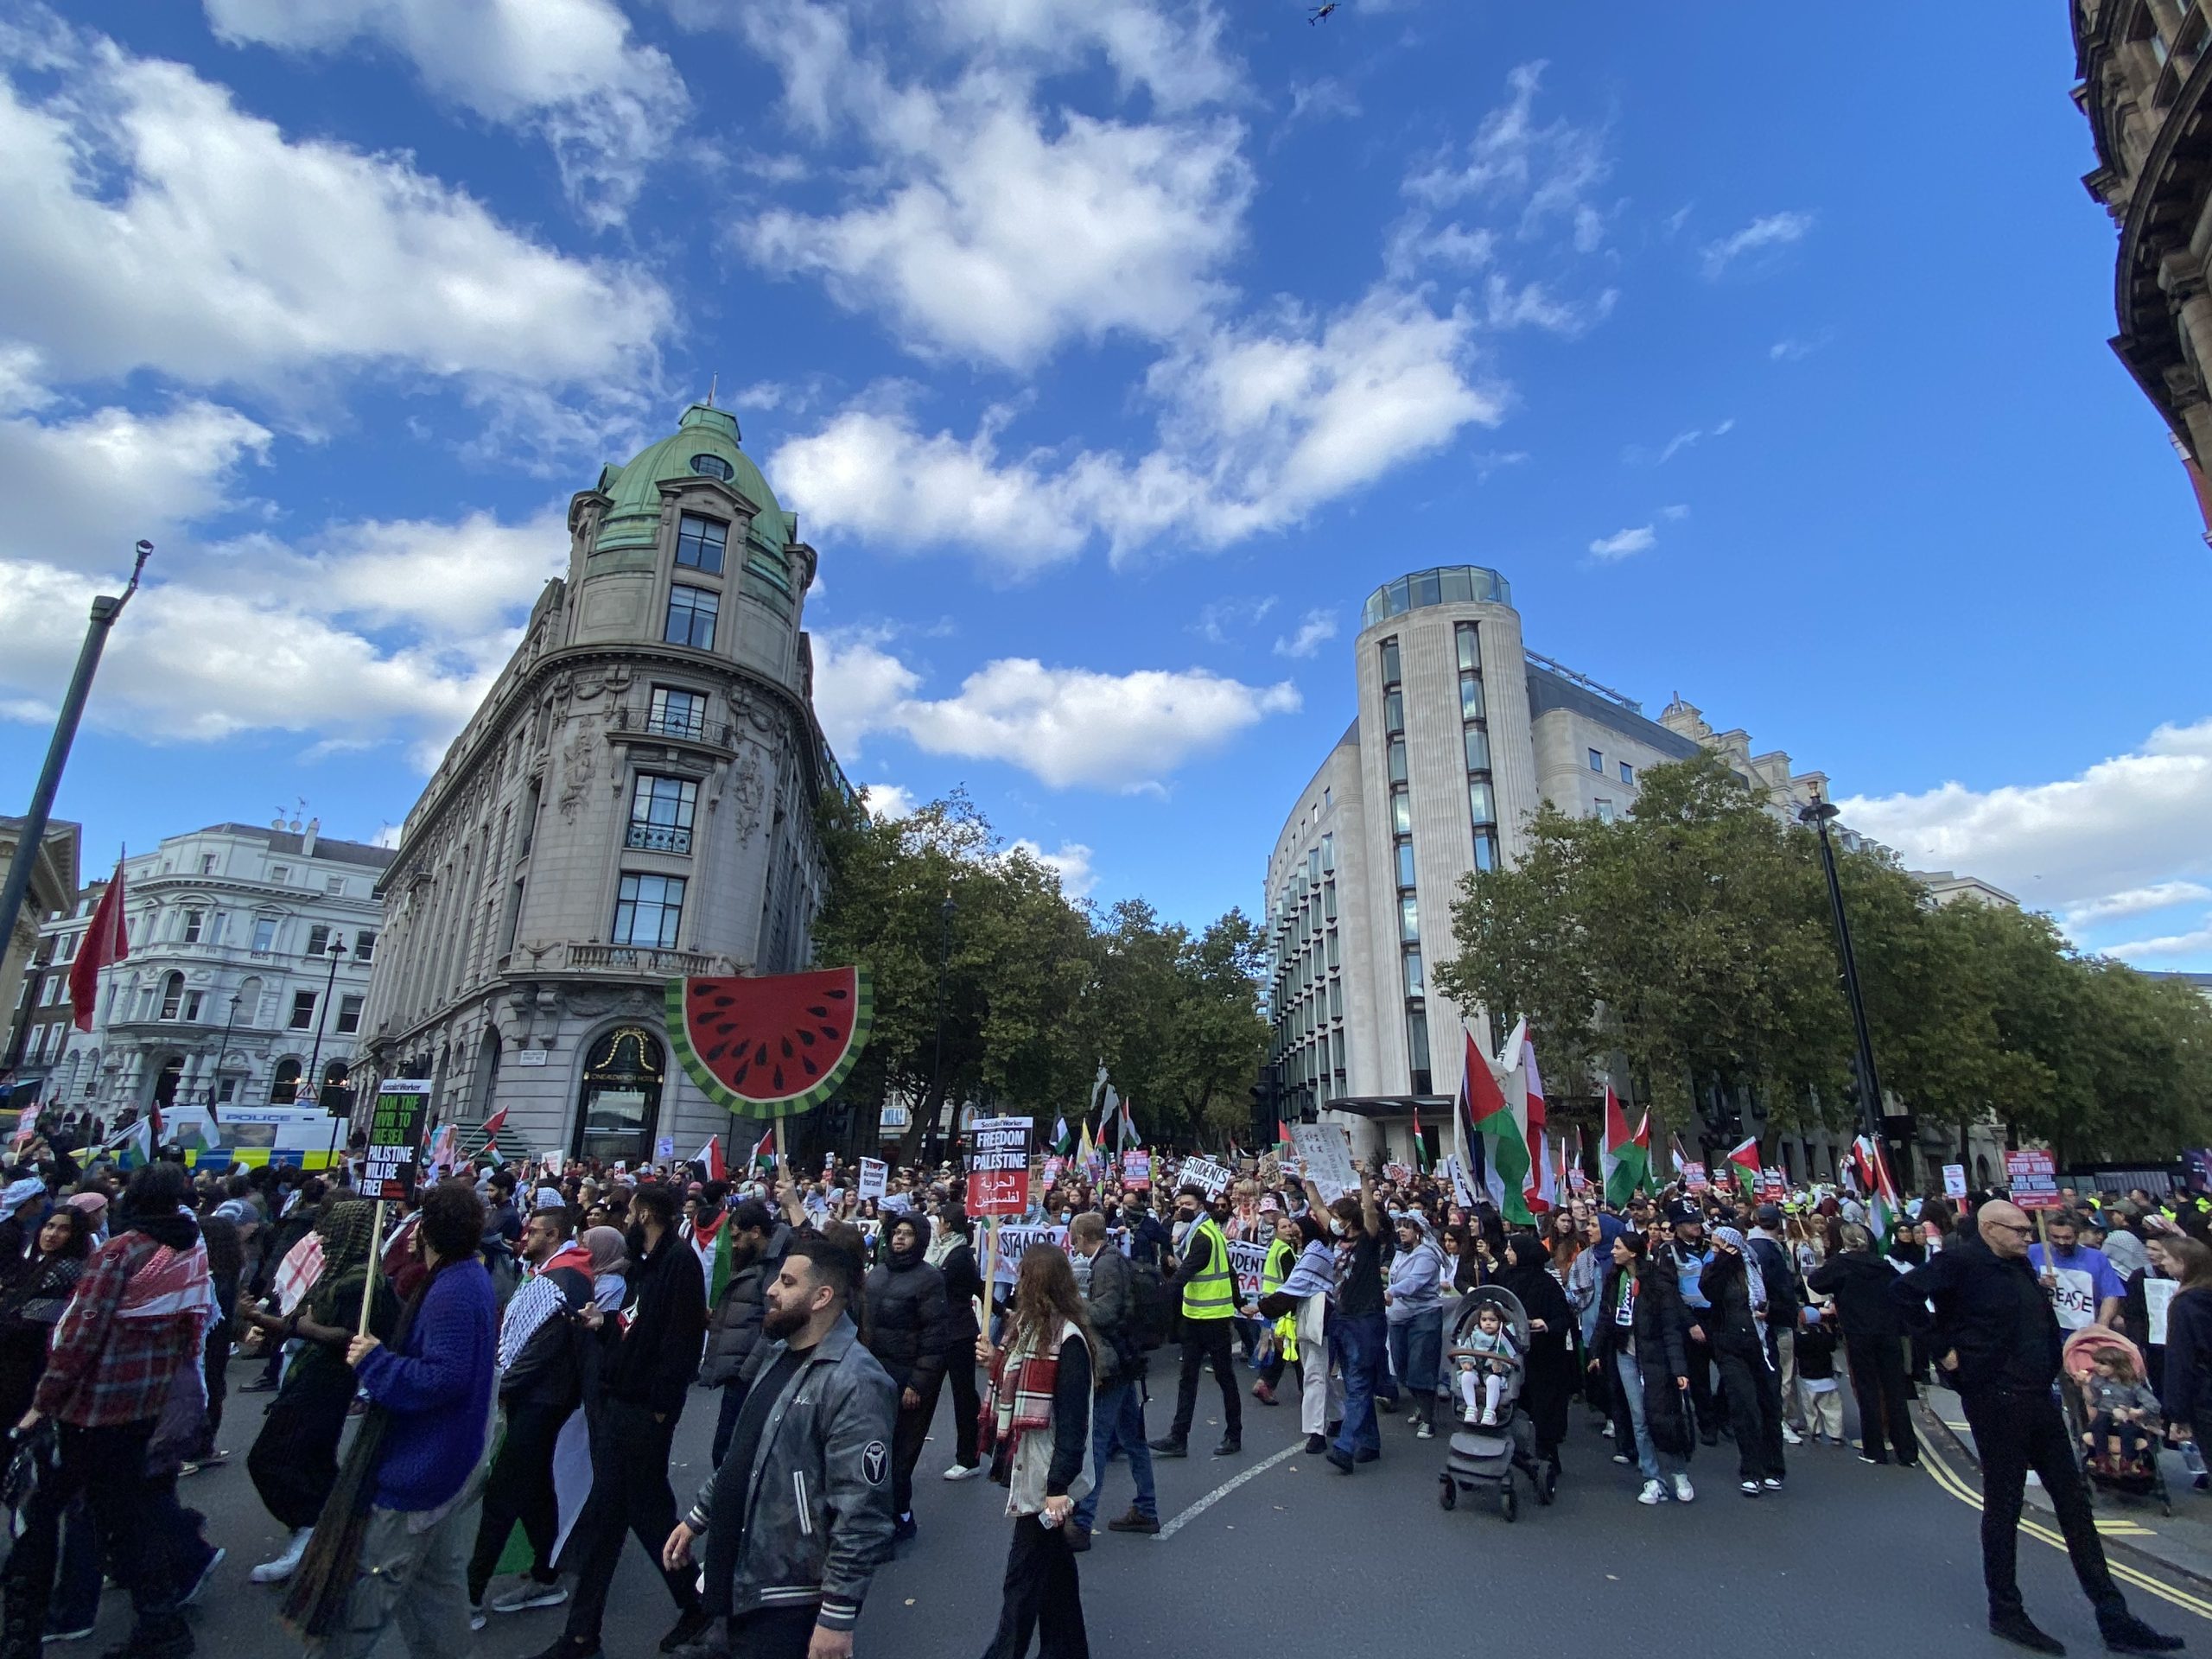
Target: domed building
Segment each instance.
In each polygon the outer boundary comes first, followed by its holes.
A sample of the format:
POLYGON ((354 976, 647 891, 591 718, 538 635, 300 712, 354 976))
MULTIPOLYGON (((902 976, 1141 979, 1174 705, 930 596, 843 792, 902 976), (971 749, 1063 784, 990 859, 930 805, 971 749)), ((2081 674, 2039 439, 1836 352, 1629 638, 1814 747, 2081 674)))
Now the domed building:
POLYGON ((672 1064, 659 1015, 667 980, 693 975, 790 971, 806 966, 825 878, 816 810, 824 791, 850 792, 815 718, 803 605, 817 560, 748 455, 730 411, 694 404, 672 432, 571 499, 568 573, 546 583, 520 645, 406 819, 397 855, 379 887, 385 918, 364 1032, 370 1072, 431 1078, 434 1116, 468 1126, 506 1109, 502 1151, 652 1160, 667 1146, 683 1158, 732 1122, 672 1064))

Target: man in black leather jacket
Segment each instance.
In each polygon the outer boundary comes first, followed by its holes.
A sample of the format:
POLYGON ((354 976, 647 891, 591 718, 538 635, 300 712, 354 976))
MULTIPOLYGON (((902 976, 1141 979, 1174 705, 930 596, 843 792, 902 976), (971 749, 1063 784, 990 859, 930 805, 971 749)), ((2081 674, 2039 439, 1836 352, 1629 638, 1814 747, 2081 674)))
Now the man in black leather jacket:
POLYGON ((2060 1368, 2062 1338, 2049 1300, 2025 1257, 2035 1230, 2024 1211, 2008 1202, 1985 1204, 1975 1217, 1979 1238, 1961 1238, 1899 1279, 1893 1291, 1908 1328, 1927 1340, 1946 1380, 1960 1395, 1982 1465, 1983 1497, 1981 1541, 1991 1631, 2035 1652, 2063 1655, 2063 1646, 2028 1618, 2017 1582, 2017 1535, 2027 1471, 2032 1467, 2050 1497, 2079 1582, 2095 1610, 2099 1628, 2108 1649, 2123 1653, 2156 1653, 2180 1649, 2181 1639, 2162 1635, 2130 1613, 2111 1576, 2053 1386, 2060 1368))

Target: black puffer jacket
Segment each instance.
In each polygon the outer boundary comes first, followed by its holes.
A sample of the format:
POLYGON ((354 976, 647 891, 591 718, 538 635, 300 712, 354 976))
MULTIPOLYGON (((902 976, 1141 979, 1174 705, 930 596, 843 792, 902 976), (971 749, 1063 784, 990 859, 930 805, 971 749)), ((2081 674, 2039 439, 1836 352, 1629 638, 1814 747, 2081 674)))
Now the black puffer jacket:
POLYGON ((1624 1270, 1617 1266, 1608 1268, 1603 1282, 1594 1348, 1602 1363, 1608 1363, 1626 1340, 1642 1371, 1664 1376, 1686 1376, 1685 1338, 1688 1320, 1671 1268, 1648 1263, 1638 1279, 1630 1325, 1625 1332, 1616 1321, 1624 1270))
POLYGON ((1712 1306, 1700 1319, 1715 1350, 1748 1359, 1760 1357, 1764 1343, 1754 1314, 1748 1270, 1744 1259, 1716 1249, 1713 1261, 1706 1266, 1700 1284, 1712 1306))
POLYGON ((1904 1334, 1904 1323, 1893 1291, 1899 1276, 1896 1269, 1870 1250, 1839 1252, 1819 1265, 1807 1281, 1814 1294, 1834 1297, 1845 1341, 1897 1341, 1904 1334))
POLYGON ((972 1245, 964 1239, 952 1248, 938 1265, 944 1277, 947 1311, 948 1346, 955 1349, 971 1348, 979 1332, 975 1313, 976 1300, 984 1294, 979 1266, 972 1245))
POLYGON ((791 1239, 788 1224, 779 1222, 758 1258, 734 1272, 709 1317, 706 1349, 698 1379, 701 1387, 719 1388, 741 1378, 746 1362, 760 1341, 766 1287, 779 1271, 791 1239))
POLYGON ((886 1249, 885 1259, 871 1270, 866 1282, 865 1298, 868 1317, 866 1345, 899 1388, 925 1393, 943 1377, 947 1345, 948 1319, 945 1275, 924 1260, 921 1249, 897 1255, 886 1249))

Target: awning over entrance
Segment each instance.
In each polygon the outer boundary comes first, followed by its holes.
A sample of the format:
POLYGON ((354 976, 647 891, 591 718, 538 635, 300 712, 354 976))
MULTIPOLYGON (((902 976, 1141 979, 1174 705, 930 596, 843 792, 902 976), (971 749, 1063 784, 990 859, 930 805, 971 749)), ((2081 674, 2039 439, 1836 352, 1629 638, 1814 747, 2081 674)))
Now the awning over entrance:
POLYGON ((1321 1109, 1338 1111, 1369 1119, 1408 1117, 1419 1111, 1433 1122, 1446 1122, 1453 1103, 1452 1097, 1435 1095, 1407 1095, 1402 1096, 1338 1097, 1324 1102, 1321 1109))

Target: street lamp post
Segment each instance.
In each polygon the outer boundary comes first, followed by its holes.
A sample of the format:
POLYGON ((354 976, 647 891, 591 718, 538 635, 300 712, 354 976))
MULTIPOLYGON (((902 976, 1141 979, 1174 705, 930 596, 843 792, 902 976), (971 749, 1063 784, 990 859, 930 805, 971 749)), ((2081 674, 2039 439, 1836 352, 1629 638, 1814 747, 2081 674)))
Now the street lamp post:
POLYGON ((214 1077, 210 1087, 210 1107, 219 1103, 222 1065, 227 1055, 227 1046, 233 1030, 242 999, 241 995, 234 993, 230 999, 229 1015, 214 1070, 214 1077))
POLYGON ((330 965, 325 995, 317 1011, 316 1026, 307 1074, 320 1103, 321 1083, 318 1069, 321 1044, 328 1017, 330 1004, 334 996, 334 982, 336 970, 344 956, 346 947, 343 936, 334 932, 327 948, 330 965))
POLYGON ((943 1088, 943 1049, 947 976, 949 969, 950 930, 956 906, 949 891, 940 906, 940 974, 938 991, 931 1088, 934 1109, 925 1135, 924 1166, 934 1168, 944 1101, 943 1088))
POLYGON ((11 939, 42 843, 58 787, 109 632, 137 590, 143 567, 154 550, 152 543, 142 540, 136 543, 137 561, 130 581, 121 598, 101 594, 92 601, 88 629, 58 717, 44 765, 24 819, 15 855, 0 892, 0 940, 11 939))
POLYGON ((1887 1143, 1891 1167, 1903 1179, 1901 1154, 1905 1148, 1886 1133, 1882 1092, 1875 1064, 1847 916, 1842 898, 1829 824, 1840 813, 1831 802, 1816 799, 1800 810, 1800 821, 1815 827, 1837 938, 1847 1001, 1853 1024, 1861 1118, 1866 1133, 1878 1143, 1887 1143))

